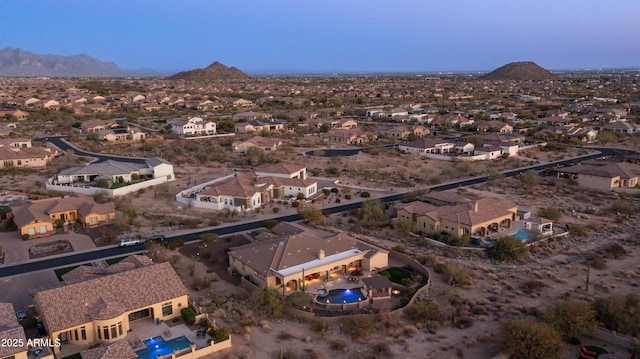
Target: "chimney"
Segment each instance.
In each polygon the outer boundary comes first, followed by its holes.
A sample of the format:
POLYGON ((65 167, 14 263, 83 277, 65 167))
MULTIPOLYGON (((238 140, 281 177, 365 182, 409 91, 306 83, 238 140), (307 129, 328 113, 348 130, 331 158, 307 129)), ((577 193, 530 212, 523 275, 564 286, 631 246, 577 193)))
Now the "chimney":
POLYGON ((325 254, 324 250, 320 249, 318 252, 318 258, 319 260, 323 260, 325 258, 325 254))
POLYGON ((473 202, 473 210, 474 212, 478 212, 478 202, 477 200, 473 202))

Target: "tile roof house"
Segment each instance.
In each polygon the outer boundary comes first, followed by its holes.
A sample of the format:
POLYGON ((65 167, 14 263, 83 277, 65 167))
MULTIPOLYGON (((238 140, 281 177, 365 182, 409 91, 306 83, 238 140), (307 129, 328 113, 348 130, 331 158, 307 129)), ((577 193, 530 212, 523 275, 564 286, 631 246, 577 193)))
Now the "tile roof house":
POLYGON ((46 184, 47 189, 65 192, 77 192, 91 195, 103 191, 110 196, 123 195, 140 189, 175 180, 173 165, 163 159, 157 158, 149 158, 143 163, 123 162, 111 160, 93 163, 85 166, 69 168, 62 171, 48 180, 46 184), (117 183, 130 184, 116 189, 107 189, 117 183), (99 181, 105 181, 106 188, 98 187, 99 181))
POLYGON ((27 339, 25 335, 24 329, 17 320, 13 305, 10 303, 0 303, 0 344, 0 358, 17 359, 28 359, 27 350, 27 339))
POLYGON ((357 267, 366 270, 388 267, 388 251, 359 241, 343 234, 328 234, 299 225, 289 224, 303 231, 296 230, 291 233, 285 233, 278 238, 263 242, 259 242, 232 248, 229 252, 229 266, 244 276, 248 276, 249 280, 258 285, 263 285, 280 290, 285 294, 289 291, 300 291, 305 285, 306 278, 313 277, 329 278, 330 274, 334 272, 342 274, 348 273, 349 268, 357 267))
POLYGON ((51 163, 51 161, 59 155, 58 150, 44 147, 32 147, 31 140, 27 139, 13 138, 0 138, 0 161, 1 167, 30 168, 43 167, 51 163))
POLYGON ((422 138, 416 141, 398 144, 399 151, 406 153, 415 153, 421 156, 427 156, 431 154, 436 154, 438 155, 454 153, 463 154, 471 154, 474 149, 474 144, 463 142, 458 143, 447 140, 435 138, 422 138))
POLYGON ((602 191, 610 191, 622 188, 633 188, 640 185, 640 165, 627 162, 616 163, 603 165, 589 165, 581 164, 557 169, 558 175, 567 174, 570 180, 582 187, 602 191))
POLYGON ((55 233, 54 226, 58 225, 74 223, 76 222, 80 223, 86 228, 90 228, 97 227, 110 222, 115 219, 115 203, 96 203, 93 198, 88 196, 75 193, 69 196, 27 201, 19 201, 13 202, 10 206, 12 210, 14 222, 22 235, 28 238, 34 238, 51 235, 55 233))
POLYGON ((272 119, 260 119, 256 120, 251 120, 247 122, 239 123, 235 123, 235 133, 242 133, 267 132, 282 131, 284 128, 284 123, 278 120, 272 119))
MULTIPOLYGON (((131 322, 138 320, 157 320, 166 321, 180 316, 180 309, 188 307, 188 297, 186 288, 169 262, 145 265, 113 274, 97 274, 93 278, 37 292, 34 297, 34 303, 47 332, 51 340, 58 339, 63 343, 84 346, 90 346, 96 344, 110 344, 124 339, 131 328, 131 322)), ((60 352, 57 346, 53 351, 60 352)))
POLYGON ((254 173, 237 174, 208 182, 180 193, 176 197, 177 201, 191 206, 216 210, 226 209, 240 211, 246 211, 262 207, 276 199, 297 197, 301 192, 306 199, 316 195, 318 188, 316 181, 307 179, 306 168, 281 163, 276 164, 268 164, 257 167, 254 173))
POLYGON ((95 119, 93 120, 89 120, 83 121, 80 125, 81 130, 85 132, 97 132, 118 127, 118 123, 114 120, 105 120, 95 119))
POLYGON ((373 141, 378 137, 374 134, 370 133, 366 133, 358 128, 353 128, 351 129, 333 129, 328 131, 324 136, 331 142, 350 145, 353 144, 360 144, 369 142, 373 141))
POLYGON ((129 343, 125 340, 121 340, 105 346, 100 346, 95 348, 83 350, 81 354, 82 359, 137 359, 138 356, 129 343))
POLYGON ((235 142, 231 145, 234 153, 245 153, 251 148, 257 147, 261 149, 266 152, 270 152, 275 151, 283 145, 282 140, 275 138, 265 137, 259 136, 255 136, 245 141, 235 142))
POLYGON ((473 235, 486 236, 492 232, 499 232, 504 229, 511 228, 512 222, 516 220, 517 210, 516 205, 491 198, 482 198, 463 203, 440 206, 434 206, 429 204, 413 203, 405 204, 404 208, 398 209, 397 216, 408 219, 414 219, 418 230, 424 233, 436 233, 444 231, 455 237, 469 236, 473 235))

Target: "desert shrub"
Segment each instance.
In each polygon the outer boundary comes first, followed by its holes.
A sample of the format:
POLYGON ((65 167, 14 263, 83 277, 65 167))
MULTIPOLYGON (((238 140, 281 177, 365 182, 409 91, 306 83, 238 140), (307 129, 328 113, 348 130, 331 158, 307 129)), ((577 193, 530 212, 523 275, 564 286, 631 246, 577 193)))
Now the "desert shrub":
POLYGON ((205 276, 206 277, 196 278, 193 281, 194 289, 198 291, 205 289, 209 287, 211 283, 211 281, 205 276))
POLYGON ((591 253, 588 257, 586 261, 589 265, 595 269, 600 270, 606 269, 607 267, 606 260, 602 255, 595 253, 591 253))
POLYGON ((277 225, 279 222, 279 221, 271 219, 266 220, 262 221, 262 226, 266 228, 270 229, 277 225))
POLYGON ((400 253, 405 253, 406 251, 406 247, 400 244, 392 246, 392 250, 393 250, 400 253))
POLYGON ((628 255, 627 251, 623 246, 618 243, 612 243, 606 250, 607 257, 613 259, 617 259, 622 258, 628 255))
POLYGON ((444 318, 439 306, 435 301, 429 300, 424 301, 416 301, 412 304, 406 307, 403 312, 405 317, 409 320, 415 323, 422 323, 426 322, 431 321, 441 322, 444 318))
POLYGON ((185 244, 185 240, 183 239, 178 239, 171 241, 168 245, 168 249, 173 250, 174 250, 184 245, 185 244))
POLYGON ((361 192, 360 196, 363 198, 370 198, 371 196, 372 195, 368 192, 365 191, 361 192))
POLYGON ((371 346, 371 350, 376 357, 379 358, 389 358, 391 355, 391 351, 389 345, 385 342, 381 341, 377 341, 371 346))
POLYGON ((344 351, 347 347, 347 343, 344 341, 340 339, 335 339, 330 342, 330 346, 331 350, 336 351, 344 351))
POLYGON ((546 287, 546 284, 541 280, 530 280, 523 283, 522 283, 521 287, 524 292, 528 294, 537 293, 539 293, 542 289, 546 287))
POLYGON ((295 292, 297 293, 293 293, 286 298, 286 303, 290 306, 297 309, 302 309, 310 303, 312 298, 310 294, 303 292, 295 292))
POLYGON ((544 310, 543 317, 544 321, 552 326, 567 339, 573 338, 577 338, 584 334, 586 330, 593 327, 596 323, 596 313, 589 302, 581 301, 573 301, 561 300, 556 302, 544 310))
POLYGON ((570 233, 579 236, 583 236, 587 235, 587 229, 583 226, 579 224, 573 223, 567 223, 567 226, 570 233))
POLYGON ((636 294, 630 294, 622 296, 614 296, 606 298, 598 298, 593 303, 593 307, 596 312, 596 319, 605 326, 608 330, 614 330, 621 333, 636 337, 640 332, 640 295, 636 294))
POLYGON ((447 282, 452 286, 459 285, 466 285, 471 284, 472 280, 470 272, 465 268, 461 266, 457 263, 452 261, 450 261, 445 265, 443 273, 447 282))
POLYGON ((455 321, 455 327, 459 329, 465 329, 469 328, 473 326, 473 321, 471 318, 467 317, 462 317, 464 318, 460 318, 455 321))
POLYGON ((320 318, 316 318, 316 319, 311 320, 310 325, 312 331, 320 333, 324 332, 328 329, 328 325, 327 321, 320 318))
POLYGON ((511 261, 519 261, 528 257, 530 253, 529 249, 523 241, 512 236, 503 236, 494 240, 493 242, 486 250, 487 255, 492 259, 502 262, 511 261))
POLYGON ((558 209, 551 207, 547 207, 545 208, 540 208, 538 211, 537 215, 540 217, 548 219, 554 222, 555 222, 559 221, 562 216, 562 214, 558 209))
POLYGON ((286 331, 280 331, 280 333, 278 335, 278 339, 281 340, 288 340, 294 337, 293 336, 291 333, 290 333, 286 331))
POLYGON ((631 202, 625 199, 617 199, 613 202, 612 206, 612 210, 617 213, 624 214, 630 214, 634 212, 634 207, 631 202))
POLYGON ((209 335, 213 338, 216 343, 219 342, 229 339, 229 329, 225 327, 221 327, 216 329, 215 328, 211 328, 208 332, 209 335))
POLYGON ((348 316, 342 319, 341 322, 343 333, 350 336, 355 339, 362 338, 370 334, 373 327, 375 323, 373 317, 369 315, 363 314, 358 314, 356 315, 348 316))
POLYGON ((351 194, 345 194, 344 197, 345 199, 350 200, 352 198, 351 194))
POLYGON ((505 351, 513 358, 541 359, 556 358, 561 358, 564 348, 562 343, 560 334, 552 327, 545 323, 526 320, 519 320, 514 322, 509 322, 502 325, 502 345, 505 351))
POLYGON ((183 319, 187 324, 192 325, 195 323, 196 318, 196 314, 192 308, 188 307, 181 309, 181 314, 183 319))
POLYGON ((280 293, 275 289, 264 286, 260 286, 254 290, 251 296, 251 302, 255 308, 268 316, 273 317, 278 317, 282 315, 284 308, 284 306, 280 296, 280 293))
POLYGON ((273 207, 272 209, 273 213, 278 213, 280 209, 279 207, 273 207))

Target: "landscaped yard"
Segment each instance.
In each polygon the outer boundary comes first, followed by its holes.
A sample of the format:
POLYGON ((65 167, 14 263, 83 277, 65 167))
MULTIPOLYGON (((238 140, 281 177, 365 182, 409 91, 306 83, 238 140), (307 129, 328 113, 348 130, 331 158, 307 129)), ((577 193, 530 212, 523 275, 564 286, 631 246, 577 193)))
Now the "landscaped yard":
POLYGON ((390 281, 398 284, 405 285, 407 282, 406 278, 410 281, 414 281, 415 279, 413 274, 408 270, 404 268, 396 267, 391 267, 384 270, 377 272, 381 275, 388 277, 390 281), (404 279, 404 284, 403 282, 404 279))

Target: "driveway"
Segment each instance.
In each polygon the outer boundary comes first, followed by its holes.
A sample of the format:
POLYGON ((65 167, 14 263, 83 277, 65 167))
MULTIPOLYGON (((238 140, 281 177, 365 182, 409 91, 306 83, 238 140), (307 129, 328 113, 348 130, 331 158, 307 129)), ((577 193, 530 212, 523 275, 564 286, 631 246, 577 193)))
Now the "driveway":
POLYGON ((29 248, 35 245, 44 243, 55 242, 59 240, 65 240, 69 241, 75 252, 90 250, 97 248, 89 236, 75 233, 71 231, 63 234, 58 234, 51 236, 26 240, 22 240, 18 231, 7 232, 3 233, 3 239, 2 244, 5 254, 4 264, 30 261, 29 248))

